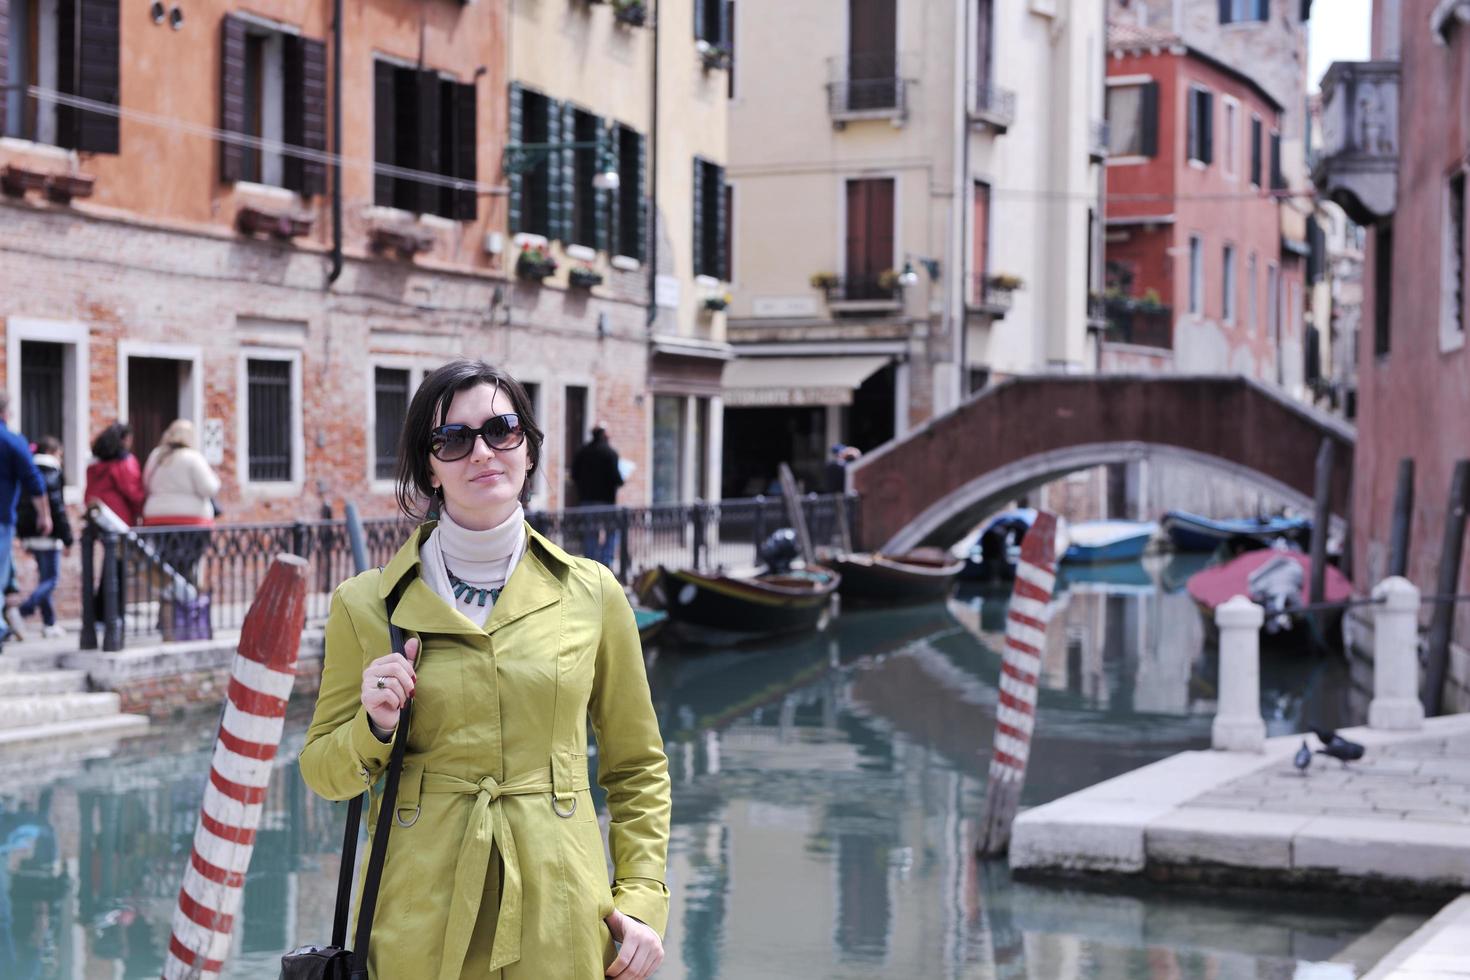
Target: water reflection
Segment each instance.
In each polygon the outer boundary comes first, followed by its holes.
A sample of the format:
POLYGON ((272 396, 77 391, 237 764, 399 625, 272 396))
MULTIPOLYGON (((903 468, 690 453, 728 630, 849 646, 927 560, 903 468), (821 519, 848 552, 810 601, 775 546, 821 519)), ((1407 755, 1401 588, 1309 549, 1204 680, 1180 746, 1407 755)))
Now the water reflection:
MULTIPOLYGON (((1257 896, 1240 905, 1171 893, 1126 895, 1014 882, 1003 864, 978 862, 972 857, 986 776, 1007 594, 977 591, 928 608, 845 614, 822 636, 696 655, 665 648, 652 662, 649 674, 676 784, 670 876, 674 897, 663 977, 905 977, 980 978, 1289 977, 1309 962, 1315 977, 1352 977, 1362 965, 1343 949, 1382 920, 1383 910, 1292 904, 1257 896)), ((44 766, 0 758, 0 978, 157 977, 208 766, 213 727, 203 720, 117 748, 52 748, 44 766)), ((1187 570, 1156 564, 1063 580, 1043 662, 1039 720, 1024 802, 1035 804, 1208 740, 1216 669, 1195 609, 1170 583, 1187 570)), ((226 976, 273 977, 281 950, 329 934, 343 811, 306 791, 294 764, 310 704, 296 705, 270 791, 226 976)), ((1334 703, 1319 661, 1286 659, 1263 670, 1263 696, 1279 729, 1334 703)))

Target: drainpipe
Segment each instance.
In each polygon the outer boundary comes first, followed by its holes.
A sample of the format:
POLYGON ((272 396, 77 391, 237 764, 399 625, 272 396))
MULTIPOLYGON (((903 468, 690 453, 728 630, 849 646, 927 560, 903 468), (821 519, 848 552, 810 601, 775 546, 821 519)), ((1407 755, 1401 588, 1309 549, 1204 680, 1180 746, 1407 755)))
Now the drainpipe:
POLYGON ((657 316, 656 288, 658 259, 658 194, 660 59, 661 8, 655 7, 652 22, 652 80, 651 113, 649 138, 650 170, 648 233, 649 242, 648 255, 648 284, 649 294, 646 326, 649 333, 653 332, 657 316))
POLYGON ((327 281, 328 288, 339 278, 343 270, 342 190, 341 186, 342 172, 341 160, 342 156, 342 78, 343 0, 333 0, 332 46, 331 138, 332 142, 331 175, 332 190, 331 195, 332 246, 330 256, 331 265, 327 281))
MULTIPOLYGON (((967 108, 968 92, 971 85, 968 72, 971 61, 971 45, 974 33, 969 14, 972 4, 967 0, 960 0, 961 56, 956 72, 959 78, 959 118, 958 133, 962 148, 958 192, 955 199, 959 212, 960 233, 957 253, 951 265, 957 272, 959 298, 955 314, 958 324, 958 382, 956 407, 966 399, 969 393, 968 352, 968 335, 969 315, 967 296, 970 262, 967 258, 973 207, 968 197, 973 182, 970 176, 971 138, 967 108)), ((973 84, 977 87, 981 80, 977 76, 973 84)))

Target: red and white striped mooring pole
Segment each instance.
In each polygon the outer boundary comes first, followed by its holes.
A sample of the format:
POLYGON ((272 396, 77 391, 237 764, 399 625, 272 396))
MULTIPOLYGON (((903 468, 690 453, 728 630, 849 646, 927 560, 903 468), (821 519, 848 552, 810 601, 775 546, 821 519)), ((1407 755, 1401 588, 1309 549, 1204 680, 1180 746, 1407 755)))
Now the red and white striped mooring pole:
POLYGON ((192 980, 218 976, 228 952, 234 916, 238 912, 273 763, 282 735, 286 707, 292 689, 305 613, 306 561, 290 555, 277 555, 248 611, 230 673, 227 700, 215 747, 189 863, 185 870, 162 976, 167 980, 192 980))
POLYGON ((1002 663, 991 761, 978 852, 985 856, 1005 853, 1024 782, 1036 712, 1038 681, 1056 569, 1056 516, 1041 510, 1023 540, 1007 617, 1005 647, 1002 663))

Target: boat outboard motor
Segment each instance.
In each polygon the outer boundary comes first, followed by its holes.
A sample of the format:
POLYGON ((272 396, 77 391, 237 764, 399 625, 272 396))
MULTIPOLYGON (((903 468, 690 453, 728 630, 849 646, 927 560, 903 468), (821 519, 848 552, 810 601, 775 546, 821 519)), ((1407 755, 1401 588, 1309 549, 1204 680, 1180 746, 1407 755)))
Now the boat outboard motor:
POLYGON ((789 528, 780 528, 773 532, 763 541, 758 550, 758 557, 770 574, 783 574, 789 572, 793 561, 799 556, 800 551, 795 532, 789 528))

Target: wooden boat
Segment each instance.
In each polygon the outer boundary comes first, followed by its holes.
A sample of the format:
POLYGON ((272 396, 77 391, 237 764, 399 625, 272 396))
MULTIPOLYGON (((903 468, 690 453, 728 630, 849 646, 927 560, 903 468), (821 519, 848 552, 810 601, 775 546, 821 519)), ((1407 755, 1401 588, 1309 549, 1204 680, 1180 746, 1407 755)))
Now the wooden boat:
POLYGON ((1034 508, 1017 508, 1000 513, 985 524, 968 552, 960 578, 967 581, 1004 581, 1013 577, 1022 539, 1035 521, 1037 512, 1034 508))
POLYGON ((642 645, 646 648, 654 643, 667 624, 669 617, 667 612, 634 606, 634 613, 642 645))
MULTIPOLYGON (((1215 608, 1234 596, 1243 595, 1265 607, 1266 617, 1261 631, 1268 637, 1284 638, 1306 633, 1310 618, 1290 611, 1308 605, 1311 576, 1311 559, 1303 552, 1273 548, 1247 552, 1224 564, 1199 571, 1188 580, 1187 589, 1213 628, 1215 608)), ((1335 566, 1327 565, 1324 574, 1324 602, 1344 602, 1354 595, 1354 586, 1335 566)), ((1342 616, 1342 609, 1324 611, 1316 617, 1324 640, 1336 635, 1342 616)))
POLYGON ((1070 526, 1070 544, 1062 558, 1063 562, 1089 563, 1094 562, 1135 561, 1142 557, 1158 528, 1155 522, 1104 520, 1077 523, 1070 526))
POLYGON ((704 574, 688 570, 661 568, 661 585, 666 609, 674 623, 715 633, 697 634, 693 638, 717 642, 780 633, 817 630, 842 579, 835 571, 816 564, 783 573, 750 575, 704 574))
POLYGON ((1063 592, 1109 594, 1151 594, 1157 590, 1154 580, 1142 563, 1136 560, 1129 562, 1085 563, 1071 563, 1062 565, 1058 570, 1054 591, 1057 595, 1063 592))
POLYGON ((873 604, 896 604, 939 601, 946 596, 965 563, 938 549, 923 548, 893 555, 878 553, 854 553, 827 557, 823 561, 840 575, 839 593, 845 601, 873 604))
POLYGON ((1160 523, 1176 550, 1188 552, 1213 552, 1223 544, 1239 549, 1267 547, 1279 539, 1300 543, 1310 537, 1311 523, 1307 518, 1281 516, 1215 520, 1187 512, 1172 510, 1165 513, 1160 523))

